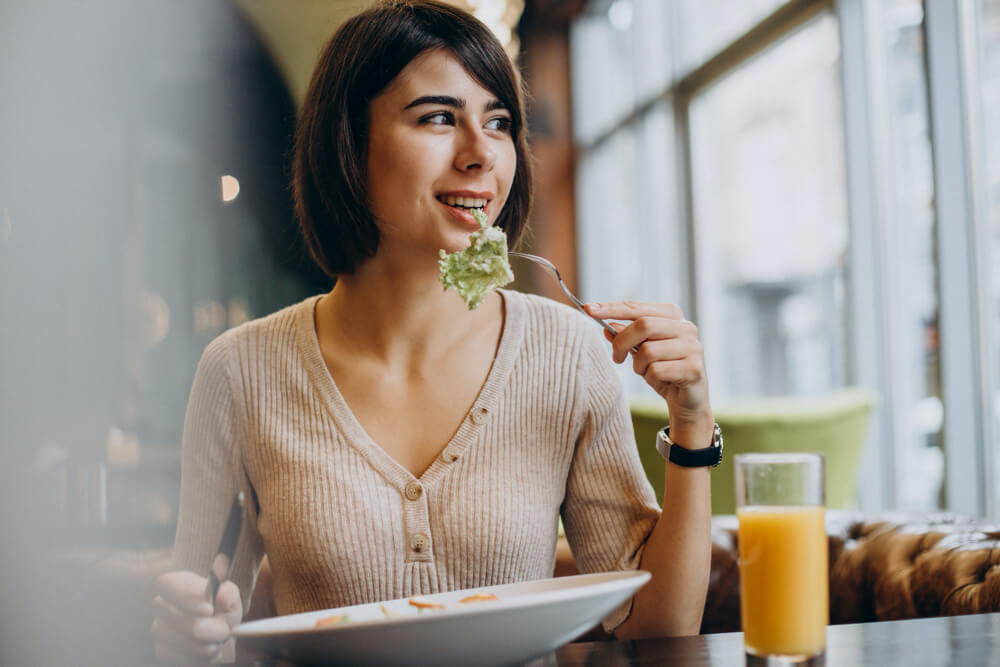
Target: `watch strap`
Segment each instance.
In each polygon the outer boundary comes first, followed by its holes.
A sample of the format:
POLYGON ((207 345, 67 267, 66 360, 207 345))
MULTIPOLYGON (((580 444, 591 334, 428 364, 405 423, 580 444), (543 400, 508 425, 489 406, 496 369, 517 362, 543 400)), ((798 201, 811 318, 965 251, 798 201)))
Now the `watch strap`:
POLYGON ((677 445, 669 438, 669 427, 665 428, 658 432, 656 447, 660 454, 670 462, 683 467, 696 467, 717 466, 721 463, 723 450, 721 427, 716 423, 713 432, 712 444, 708 447, 700 449, 688 449, 677 445))
POLYGON ((720 461, 721 457, 721 451, 716 447, 711 447, 695 450, 689 450, 679 446, 675 445, 670 447, 668 458, 669 461, 683 467, 705 467, 717 465, 720 461))

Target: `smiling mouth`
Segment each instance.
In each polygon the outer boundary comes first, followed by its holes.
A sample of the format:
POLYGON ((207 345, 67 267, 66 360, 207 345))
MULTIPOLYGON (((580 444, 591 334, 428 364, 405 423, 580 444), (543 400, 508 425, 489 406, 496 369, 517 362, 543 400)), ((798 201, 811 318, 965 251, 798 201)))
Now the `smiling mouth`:
POLYGON ((467 211, 478 210, 483 211, 488 203, 488 200, 484 198, 460 197, 438 195, 435 199, 448 206, 467 211))

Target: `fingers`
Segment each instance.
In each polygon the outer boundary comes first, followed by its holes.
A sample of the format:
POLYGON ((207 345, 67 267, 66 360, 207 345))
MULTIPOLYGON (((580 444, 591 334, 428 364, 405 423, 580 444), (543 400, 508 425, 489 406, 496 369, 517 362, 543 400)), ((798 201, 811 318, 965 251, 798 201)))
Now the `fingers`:
POLYGON ((207 579, 189 571, 175 571, 162 574, 157 577, 155 584, 156 593, 166 601, 181 611, 192 615, 210 617, 214 615, 214 609, 205 595, 207 579))
POLYGON ((202 642, 191 639, 164 622, 161 616, 156 616, 150 629, 153 636, 156 654, 159 660, 161 655, 173 662, 191 662, 196 660, 207 661, 212 659, 221 649, 222 644, 218 642, 202 642))
POLYGON ((642 353, 643 347, 654 341, 668 340, 673 339, 697 343, 698 337, 697 327, 689 321, 673 319, 660 316, 648 316, 644 315, 626 325, 615 322, 610 323, 619 332, 614 338, 607 336, 612 344, 614 361, 621 364, 635 347, 639 350, 636 354, 642 353))
POLYGON ((240 622, 243 612, 239 588, 231 581, 224 582, 219 588, 214 609, 205 597, 206 579, 192 572, 169 572, 157 578, 156 589, 159 594, 153 599, 154 619, 150 629, 153 636, 157 660, 174 663, 204 663, 217 657, 231 635, 231 628, 240 622))
POLYGON ((653 364, 664 361, 684 361, 699 368, 703 365, 703 352, 701 344, 697 340, 674 339, 647 341, 639 346, 638 351, 632 354, 634 372, 642 377, 646 377, 649 367, 653 364))
POLYGON ((235 626, 241 621, 243 613, 242 602, 239 589, 235 583, 231 581, 225 581, 220 587, 216 599, 216 607, 215 605, 216 618, 222 618, 231 627, 235 626))
POLYGON ((645 381, 652 387, 659 392, 661 388, 668 385, 678 387, 689 387, 700 382, 704 379, 703 366, 688 359, 666 361, 662 360, 651 362, 642 374, 645 381))
POLYGON ((192 616, 181 611, 167 602, 157 595, 153 602, 156 621, 182 636, 199 643, 220 643, 226 640, 230 635, 230 623, 221 614, 213 617, 192 616))
POLYGON ((627 300, 618 302, 585 303, 586 310, 593 315, 605 319, 635 320, 641 317, 661 317, 676 320, 684 320, 685 316, 681 308, 674 304, 650 303, 627 300))
POLYGON ((211 569, 218 581, 225 581, 229 572, 230 560, 225 554, 220 553, 215 556, 212 563, 211 569))

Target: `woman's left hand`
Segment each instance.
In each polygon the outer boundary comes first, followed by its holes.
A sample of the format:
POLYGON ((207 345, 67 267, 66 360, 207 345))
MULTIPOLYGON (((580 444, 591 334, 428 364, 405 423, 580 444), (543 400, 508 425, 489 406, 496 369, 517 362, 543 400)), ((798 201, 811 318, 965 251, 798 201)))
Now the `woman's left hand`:
POLYGON ((587 312, 606 320, 620 320, 608 323, 619 332, 615 337, 605 330, 605 335, 612 344, 614 362, 621 364, 632 353, 634 370, 667 402, 672 423, 697 424, 712 420, 702 345, 699 340, 697 327, 685 318, 681 309, 677 305, 624 301, 611 303, 591 303, 586 305, 587 312))

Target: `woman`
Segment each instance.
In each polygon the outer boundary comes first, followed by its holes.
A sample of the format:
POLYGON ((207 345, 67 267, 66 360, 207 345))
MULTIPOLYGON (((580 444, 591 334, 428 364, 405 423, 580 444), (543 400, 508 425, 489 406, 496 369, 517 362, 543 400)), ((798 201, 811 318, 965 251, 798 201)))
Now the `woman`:
POLYGON ((654 574, 651 582, 604 622, 619 637, 698 633, 710 557, 709 470, 665 463, 667 492, 662 514, 640 466, 623 393, 612 365, 632 356, 634 369, 667 400, 672 418, 670 437, 681 447, 703 448, 713 440, 713 422, 697 330, 674 305, 628 303, 590 304, 592 314, 620 321, 609 352, 592 321, 558 303, 509 291, 494 292, 473 312, 438 280, 437 250, 460 251, 477 226, 468 208, 479 208, 516 243, 531 204, 531 177, 518 79, 500 43, 470 15, 429 0, 394 1, 369 9, 341 26, 320 58, 306 97, 297 133, 294 181, 297 213, 311 254, 337 284, 331 291, 225 333, 208 346, 197 369, 184 430, 181 502, 173 571, 159 578, 153 632, 160 659, 206 659, 217 656, 247 605, 262 558, 269 556, 276 610, 281 614, 552 576, 560 512, 577 564, 584 572, 642 567, 654 574), (232 496, 242 488, 254 501, 235 557, 232 580, 221 587, 214 610, 205 597, 205 578, 232 496))

